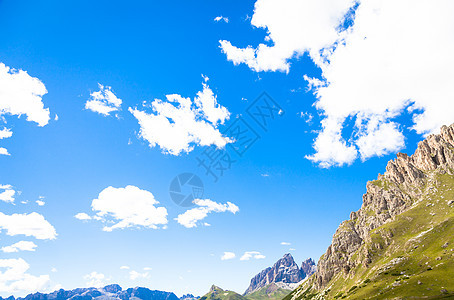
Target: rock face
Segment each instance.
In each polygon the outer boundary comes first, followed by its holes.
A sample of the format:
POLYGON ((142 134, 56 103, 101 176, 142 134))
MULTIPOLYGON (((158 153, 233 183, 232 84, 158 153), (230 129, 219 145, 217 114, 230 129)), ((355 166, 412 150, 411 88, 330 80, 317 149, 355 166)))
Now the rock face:
MULTIPOLYGON (((15 298, 12 296, 5 299, 12 300, 64 300, 68 299, 79 300, 102 299, 102 300, 117 299, 127 300, 128 299, 157 300, 180 300, 174 293, 152 290, 142 287, 130 288, 124 291, 118 284, 113 284, 103 287, 105 288, 80 288, 72 290, 65 290, 61 289, 52 293, 46 294, 38 293, 30 294, 23 298, 15 298)), ((0 300, 4 300, 1 296, 0 300)))
POLYGON ((419 143, 416 152, 411 156, 399 152, 396 159, 389 162, 383 175, 379 175, 377 180, 367 183, 367 192, 363 196, 363 203, 361 209, 351 213, 350 220, 342 222, 333 237, 332 243, 318 262, 313 284, 318 290, 327 286, 328 282, 336 275, 340 273, 347 276, 352 269, 360 264, 367 266, 371 261, 371 253, 365 250, 358 254, 353 255, 363 244, 371 242, 371 231, 381 226, 394 217, 406 211, 420 199, 426 184, 431 181, 431 177, 434 171, 439 174, 454 175, 454 124, 450 126, 442 126, 440 134, 428 136, 425 140, 419 143))
MULTIPOLYGON (((293 285, 301 282, 306 276, 306 272, 298 267, 293 258, 291 254, 285 254, 282 258, 277 261, 272 267, 267 268, 263 270, 252 279, 250 285, 246 291, 245 291, 244 295, 250 294, 260 289, 273 283, 277 283, 280 288, 286 288, 288 284, 291 290, 297 286, 293 285)), ((311 267, 315 265, 312 259, 308 259, 302 264, 306 267, 306 262, 310 272, 311 267)))
POLYGON ((303 273, 307 276, 305 277, 309 277, 316 272, 317 268, 315 263, 313 259, 311 258, 306 259, 308 260, 303 261, 300 269, 302 273, 303 273))

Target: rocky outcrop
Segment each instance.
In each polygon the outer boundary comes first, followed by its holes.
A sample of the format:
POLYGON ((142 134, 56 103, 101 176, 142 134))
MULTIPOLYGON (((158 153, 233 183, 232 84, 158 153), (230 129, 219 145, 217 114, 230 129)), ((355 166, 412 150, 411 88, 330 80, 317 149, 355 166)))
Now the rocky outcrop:
POLYGON ((282 283, 275 286, 283 287, 287 284, 293 284, 298 283, 306 277, 306 273, 301 271, 301 270, 295 262, 291 254, 286 254, 280 259, 271 267, 265 269, 255 276, 251 281, 250 285, 246 291, 245 291, 244 295, 250 294, 260 289, 273 283, 282 283))
MULTIPOLYGON (((65 299, 80 300, 101 299, 105 300, 114 299, 120 299, 127 300, 131 299, 154 300, 180 300, 174 293, 152 290, 142 287, 130 288, 124 291, 118 284, 114 284, 103 287, 105 288, 79 288, 71 290, 65 290, 61 289, 57 291, 48 294, 38 293, 30 294, 23 298, 15 298, 12 296, 5 299, 12 300, 67 300, 65 299)), ((4 299, 0 297, 0 300, 4 299)))
POLYGON ((309 277, 316 272, 317 268, 315 263, 313 259, 311 258, 309 258, 304 261, 303 261, 300 269, 303 274, 305 274, 305 277, 309 277))
MULTIPOLYGON (((332 243, 328 248, 325 254, 319 260, 312 285, 319 289, 326 287, 327 283, 337 274, 348 276, 349 272, 360 264, 367 266, 371 261, 371 256, 366 247, 360 248, 363 244, 372 242, 370 234, 371 230, 378 228, 396 216, 406 211, 420 199, 426 188, 426 183, 431 180, 430 176, 435 171, 442 174, 454 175, 454 124, 450 126, 442 126, 440 134, 428 136, 425 140, 420 142, 414 154, 410 156, 399 152, 396 159, 389 162, 383 175, 379 175, 377 180, 367 183, 367 192, 363 196, 363 203, 361 209, 351 213, 349 220, 342 222, 333 237, 332 243), (355 253, 361 248, 361 253, 355 253)), ((382 236, 386 240, 392 238, 392 232, 382 232, 382 236)))

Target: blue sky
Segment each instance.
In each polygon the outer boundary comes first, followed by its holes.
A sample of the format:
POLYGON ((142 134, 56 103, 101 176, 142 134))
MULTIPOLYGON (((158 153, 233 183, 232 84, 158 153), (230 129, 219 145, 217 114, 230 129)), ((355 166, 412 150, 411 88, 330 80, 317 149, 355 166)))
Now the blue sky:
POLYGON ((22 1, 0 0, 0 63, 10 69, 0 74, 0 128, 14 134, 0 140, 0 146, 10 155, 0 155, 0 185, 5 190, 15 190, 14 199, 0 201, 2 216, 40 214, 58 233, 41 239, 32 230, 46 230, 33 223, 30 230, 12 228, 18 224, 0 222, 0 249, 22 241, 32 241, 36 246, 33 251, 0 252, 0 296, 21 295, 34 290, 51 290, 56 287, 73 288, 93 284, 118 283, 124 287, 145 286, 154 289, 203 295, 212 284, 240 292, 247 288, 250 278, 289 251, 299 264, 308 257, 318 259, 328 247, 337 226, 360 206, 367 181, 375 179, 398 150, 412 153, 423 136, 452 121, 452 91, 442 89, 441 83, 452 82, 453 77, 447 66, 452 63, 446 52, 438 53, 445 64, 423 59, 432 49, 452 49, 452 22, 437 13, 446 11, 447 1, 436 8, 427 3, 415 8, 407 19, 410 24, 424 14, 431 20, 442 20, 420 34, 429 42, 413 55, 421 59, 416 69, 402 54, 416 42, 410 37, 392 48, 393 35, 386 44, 368 22, 377 18, 398 34, 412 29, 397 27, 394 17, 405 9, 383 5, 381 15, 368 15, 377 3, 341 1, 332 10, 329 1, 320 6, 310 1, 285 1, 279 4, 268 1, 131 1, 78 1, 71 4, 59 1, 22 1), (248 119, 247 109, 265 91, 284 111, 264 129, 251 122, 261 138, 216 182, 197 166, 197 159, 208 144, 222 143, 222 132, 237 119, 248 119), (141 127, 133 109, 153 115, 150 104, 164 103, 167 95, 176 94, 189 99, 193 106, 204 87, 214 95, 201 99, 216 100, 213 107, 220 116, 218 121, 210 122, 210 113, 198 106, 194 125, 203 122, 209 135, 199 129, 191 133, 196 140, 186 144, 160 127, 141 127), (129 200, 127 185, 149 193, 129 206, 145 204, 166 209, 166 223, 156 221, 158 211, 142 224, 135 219, 127 219, 127 225, 108 232, 102 230, 123 220, 95 214, 115 200, 127 210, 129 200), (203 198, 212 202, 187 209, 174 204, 169 195, 169 185, 174 177, 185 172, 194 173, 202 179, 205 188, 203 198), (22 91, 27 95, 33 77, 44 85, 48 92, 32 100, 49 109, 49 119, 39 126, 38 121, 26 121, 32 113, 28 108, 12 114, 11 109, 23 99, 7 93, 22 91), (190 229, 174 219, 192 209, 208 215, 190 229), (29 269, 15 274, 26 286, 15 290, 5 274, 18 263, 27 262, 29 269), (85 107, 97 92, 112 112, 104 114, 85 107), (11 69, 27 71, 24 83, 12 88, 7 81, 16 72, 11 69), (338 26, 352 7, 357 10, 356 23, 348 28, 338 26), (101 91, 110 91, 122 103, 115 107, 101 91), (181 153, 170 153, 167 139, 178 144, 181 153), (429 40, 431 30, 439 28, 440 40, 429 40), (240 260, 244 253, 260 252, 257 258, 240 260), (358 45, 361 35, 370 35, 370 44, 358 45), (80 220, 74 217, 78 213, 86 213, 91 220, 80 220), (222 260, 225 251, 235 253, 236 258, 222 260), (91 210, 93 199, 99 199, 99 211, 91 210), (146 139, 146 134, 158 134, 164 132, 164 136, 146 139), (332 49, 332 54, 317 55, 324 49, 332 49), (112 194, 99 195, 110 186, 112 194), (231 117, 221 114, 224 107, 231 117), (379 62, 386 59, 386 70, 379 62))

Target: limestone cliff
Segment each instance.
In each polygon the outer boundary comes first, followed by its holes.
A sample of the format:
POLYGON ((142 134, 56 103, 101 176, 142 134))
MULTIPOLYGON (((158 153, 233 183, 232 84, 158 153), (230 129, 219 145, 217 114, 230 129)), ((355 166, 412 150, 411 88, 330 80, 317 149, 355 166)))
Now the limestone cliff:
MULTIPOLYGON (((315 274, 297 291, 292 294, 290 298, 311 298, 306 295, 318 295, 318 299, 325 299, 316 293, 324 290, 326 295, 333 285, 334 280, 339 281, 351 279, 357 281, 352 287, 354 291, 362 279, 355 275, 361 269, 362 273, 371 275, 368 268, 374 262, 374 270, 379 267, 376 262, 392 255, 390 248, 397 252, 408 246, 408 242, 402 245, 396 243, 401 238, 396 219, 401 224, 411 224, 412 220, 419 218, 425 218, 421 224, 421 228, 433 228, 441 224, 452 226, 450 204, 454 202, 439 201, 451 195, 454 170, 454 124, 450 126, 442 126, 440 134, 428 136, 425 140, 420 142, 414 154, 410 156, 402 153, 397 153, 397 158, 389 162, 383 175, 379 175, 377 180, 367 183, 367 192, 363 196, 363 204, 359 210, 350 214, 350 219, 341 223, 334 235, 332 241, 326 252, 319 260, 315 274), (428 209, 421 209, 420 216, 406 216, 406 212, 422 205, 422 201, 429 207, 434 206, 434 194, 438 197, 437 203, 440 213, 435 220, 435 211, 429 214, 428 209), (435 194, 442 188, 445 194, 435 194), (444 208, 447 204, 449 212, 444 208), (402 221, 402 216, 408 218, 402 221), (306 296, 302 297, 304 290, 306 296), (442 181, 440 176, 445 176, 442 181)), ((405 233, 416 233, 421 234, 418 229, 407 226, 405 233)), ((426 252, 422 257, 430 257, 426 252)))

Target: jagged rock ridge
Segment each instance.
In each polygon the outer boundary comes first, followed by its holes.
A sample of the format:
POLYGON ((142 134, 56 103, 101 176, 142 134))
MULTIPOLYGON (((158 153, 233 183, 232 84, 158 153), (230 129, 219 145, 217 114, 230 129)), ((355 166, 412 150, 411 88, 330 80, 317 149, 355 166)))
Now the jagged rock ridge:
POLYGON ((383 175, 379 175, 377 181, 367 182, 367 191, 363 198, 362 207, 356 212, 352 212, 348 221, 344 221, 339 227, 333 237, 332 243, 328 248, 326 254, 319 260, 315 277, 315 286, 320 289, 325 286, 335 274, 342 272, 346 274, 359 263, 367 265, 370 261, 370 254, 366 251, 362 253, 360 261, 351 259, 353 255, 363 243, 371 241, 370 231, 379 227, 395 216, 401 214, 413 205, 415 200, 421 197, 428 177, 427 171, 437 170, 441 173, 453 175, 454 171, 454 124, 450 126, 442 126, 440 134, 429 136, 418 144, 418 148, 412 156, 399 152, 396 159, 389 162, 383 175))
POLYGON ((306 274, 306 277, 309 277, 316 272, 317 268, 315 263, 313 259, 311 258, 306 259, 308 260, 303 261, 300 269, 302 273, 306 274))
POLYGON ((265 269, 251 279, 250 285, 243 295, 247 295, 252 293, 271 284, 275 283, 272 288, 275 289, 279 288, 290 289, 294 288, 307 276, 312 274, 315 267, 315 264, 311 258, 303 262, 304 270, 299 268, 295 262, 291 254, 286 254, 271 267, 265 269))
POLYGON ((283 300, 313 299, 313 300, 346 298, 351 299, 414 299, 427 298, 434 299, 454 297, 454 279, 451 271, 454 266, 454 125, 442 126, 440 134, 428 136, 424 141, 420 142, 414 154, 410 156, 399 152, 396 159, 389 162, 383 175, 379 175, 378 179, 367 183, 367 192, 363 196, 363 203, 360 210, 350 213, 350 219, 341 223, 333 237, 332 243, 319 260, 316 273, 283 300))

